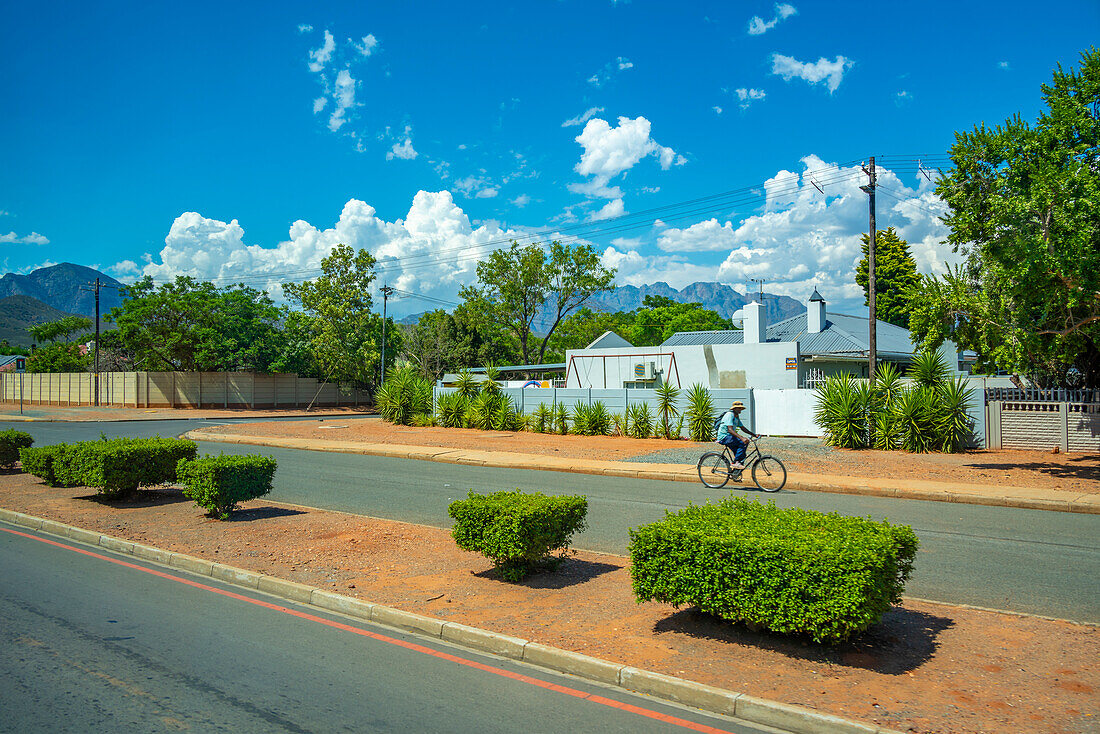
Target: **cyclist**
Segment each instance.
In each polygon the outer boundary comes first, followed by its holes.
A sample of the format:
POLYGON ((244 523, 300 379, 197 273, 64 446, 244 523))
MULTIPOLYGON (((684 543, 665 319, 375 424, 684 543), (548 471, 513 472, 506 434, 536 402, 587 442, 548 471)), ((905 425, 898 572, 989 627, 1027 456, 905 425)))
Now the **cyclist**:
POLYGON ((730 408, 723 417, 719 431, 718 443, 733 448, 735 461, 730 468, 741 470, 745 468, 742 462, 746 455, 747 441, 738 434, 739 429, 756 438, 760 437, 743 425, 739 417, 740 413, 746 408, 741 401, 737 400, 732 403, 730 408))

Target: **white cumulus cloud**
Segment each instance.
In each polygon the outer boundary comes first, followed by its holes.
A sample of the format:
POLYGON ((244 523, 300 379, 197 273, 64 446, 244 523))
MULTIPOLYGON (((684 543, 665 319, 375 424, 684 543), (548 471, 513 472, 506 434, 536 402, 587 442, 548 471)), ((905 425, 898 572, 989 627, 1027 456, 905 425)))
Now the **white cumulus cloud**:
POLYGON ((414 160, 419 154, 413 147, 411 139, 411 127, 406 126, 404 133, 404 139, 394 143, 391 149, 386 155, 387 160, 399 159, 408 160, 414 160))
POLYGON ((632 118, 618 117, 618 127, 613 127, 605 120, 599 118, 589 119, 581 134, 574 138, 584 149, 580 160, 573 169, 578 173, 590 177, 605 184, 612 178, 630 169, 645 157, 652 155, 658 158, 662 169, 667 170, 674 162, 680 165, 684 162, 673 149, 659 144, 651 136, 651 122, 644 117, 632 118))
POLYGON ((0 243, 5 244, 23 244, 42 245, 49 244, 50 240, 44 236, 36 232, 31 232, 29 235, 19 236, 16 232, 12 231, 8 233, 0 235, 0 243))
POLYGON ((768 22, 759 16, 755 16, 749 20, 748 33, 751 35, 762 35, 776 26, 783 20, 797 14, 797 10, 794 6, 784 3, 775 5, 776 16, 768 22))
POLYGON ((588 219, 590 221, 599 221, 624 215, 626 212, 624 203, 622 197, 608 202, 599 210, 591 214, 588 219))
POLYGON ((369 34, 362 38, 360 43, 353 43, 354 47, 361 56, 370 57, 379 44, 377 39, 373 34, 369 34))
MULTIPOLYGON (((333 97, 335 102, 335 109, 329 119, 328 128, 333 131, 337 131, 347 121, 345 115, 346 111, 355 106, 355 94, 357 83, 348 69, 342 69, 337 75, 333 97)), ((316 111, 316 100, 314 106, 316 111)))
POLYGON ((735 92, 740 102, 740 106, 743 110, 750 106, 752 102, 765 99, 766 95, 766 91, 753 88, 737 88, 735 92))
POLYGON ((318 73, 322 71, 331 58, 335 49, 335 43, 334 38, 330 31, 325 30, 322 46, 309 52, 310 61, 307 67, 313 72, 318 73))
POLYGON ((801 62, 792 57, 786 56, 777 53, 772 55, 772 73, 781 76, 785 81, 789 81, 793 78, 799 78, 811 84, 825 83, 831 94, 839 87, 845 73, 854 65, 853 61, 839 54, 832 62, 823 57, 816 62, 801 62))

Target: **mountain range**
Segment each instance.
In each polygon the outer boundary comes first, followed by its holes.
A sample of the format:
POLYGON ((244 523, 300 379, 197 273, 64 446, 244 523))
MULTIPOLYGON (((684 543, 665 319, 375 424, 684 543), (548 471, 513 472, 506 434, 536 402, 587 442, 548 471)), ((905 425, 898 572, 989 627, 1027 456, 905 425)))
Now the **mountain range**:
POLYGON ((0 298, 11 296, 29 296, 55 309, 69 313, 95 318, 95 295, 92 289, 96 279, 100 279, 100 310, 102 315, 121 303, 118 289, 124 284, 94 269, 69 262, 37 269, 25 275, 9 273, 0 278, 0 298))

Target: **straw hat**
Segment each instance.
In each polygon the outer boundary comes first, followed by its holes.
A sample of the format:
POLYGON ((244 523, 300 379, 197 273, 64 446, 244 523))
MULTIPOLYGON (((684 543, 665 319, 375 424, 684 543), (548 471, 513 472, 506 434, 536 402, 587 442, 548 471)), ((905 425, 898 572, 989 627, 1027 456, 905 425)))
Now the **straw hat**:
POLYGON ((734 400, 729 410, 744 409, 746 408, 742 401, 738 400, 734 400))

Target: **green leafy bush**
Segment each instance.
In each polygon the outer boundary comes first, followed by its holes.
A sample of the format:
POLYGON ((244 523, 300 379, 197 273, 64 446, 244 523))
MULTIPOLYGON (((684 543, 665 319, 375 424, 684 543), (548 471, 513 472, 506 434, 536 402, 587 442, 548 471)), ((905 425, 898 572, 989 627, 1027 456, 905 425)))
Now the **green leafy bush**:
POLYGON ((694 605, 706 613, 784 634, 806 635, 817 642, 834 643, 869 628, 900 598, 912 571, 919 540, 909 527, 865 519, 775 506, 732 498, 717 504, 691 505, 676 513, 667 513, 664 520, 630 530, 633 590, 638 601, 656 600, 677 606, 694 605))
POLYGON ((0 431, 0 467, 11 468, 20 458, 20 449, 32 447, 35 440, 28 433, 15 430, 0 431))
POLYGON ((177 481, 176 468, 179 460, 195 458, 198 444, 187 440, 155 437, 143 439, 125 438, 81 442, 70 444, 53 458, 53 471, 60 486, 84 486, 96 488, 101 495, 111 498, 117 498, 136 491, 139 487, 173 482, 177 481))
POLYGON ((688 408, 686 414, 688 421, 688 431, 691 441, 701 442, 715 440, 712 434, 714 418, 714 404, 708 390, 702 384, 694 383, 688 391, 688 408))
POLYGON ((44 480, 48 485, 56 487, 65 486, 58 478, 55 471, 55 462, 57 457, 66 450, 68 444, 58 444, 49 446, 21 448, 19 453, 23 471, 44 480))
POLYGON ((180 482, 184 484, 183 494, 207 511, 208 516, 227 519, 239 503, 268 494, 271 490, 277 464, 275 458, 258 455, 222 455, 205 457, 198 459, 182 459, 178 464, 177 471, 180 482))
POLYGON ((564 551, 572 534, 585 529, 587 498, 583 496, 548 496, 541 493, 525 493, 517 491, 482 495, 470 492, 467 499, 454 501, 449 507, 449 515, 455 522, 452 535, 460 548, 481 553, 491 559, 503 578, 510 581, 517 581, 540 568, 554 568, 561 561, 550 556, 556 551, 564 551))

